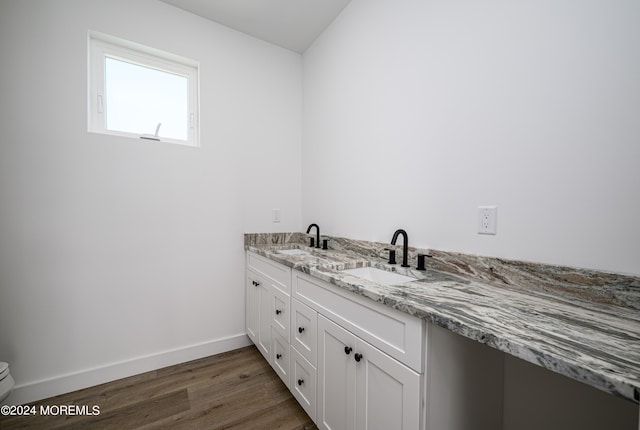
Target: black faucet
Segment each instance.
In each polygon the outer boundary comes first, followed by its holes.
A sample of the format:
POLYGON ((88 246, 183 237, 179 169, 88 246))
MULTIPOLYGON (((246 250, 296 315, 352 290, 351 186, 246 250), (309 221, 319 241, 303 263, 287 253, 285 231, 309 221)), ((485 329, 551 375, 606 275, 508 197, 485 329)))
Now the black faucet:
POLYGON ((393 265, 397 264, 396 263, 396 259, 395 261, 396 255, 396 251, 393 249, 388 248, 384 248, 384 250, 389 251, 389 257, 388 264, 393 265))
POLYGON ((401 229, 399 229, 394 232, 391 242, 392 245, 396 245, 396 242, 399 234, 403 235, 403 252, 402 263, 401 267, 411 267, 407 264, 408 256, 408 236, 405 230, 401 229))
MULTIPOLYGON (((320 248, 320 229, 318 225, 314 223, 310 224, 306 232, 308 235, 312 228, 312 227, 316 227, 316 235, 315 246, 316 248, 320 248)), ((311 238, 310 243, 310 247, 314 247, 314 240, 315 239, 311 238)))

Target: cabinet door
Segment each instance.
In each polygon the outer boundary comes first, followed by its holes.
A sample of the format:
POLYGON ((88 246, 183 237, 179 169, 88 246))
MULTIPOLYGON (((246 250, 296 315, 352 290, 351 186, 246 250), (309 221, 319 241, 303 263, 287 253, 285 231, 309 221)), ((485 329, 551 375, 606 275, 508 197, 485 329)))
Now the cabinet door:
POLYGON ((420 375, 359 338, 353 354, 356 370, 356 430, 386 430, 390 429, 405 430, 418 430, 420 418, 420 375))
POLYGON ((355 362, 353 358, 356 339, 354 335, 322 316, 318 314, 318 393, 317 424, 320 429, 331 430, 351 430, 355 428, 355 362))
POLYGON ((271 290, 269 284, 264 279, 259 277, 257 279, 259 294, 259 318, 258 341, 256 345, 264 357, 270 362, 271 330, 271 290))
POLYGON ((253 273, 247 270, 246 279, 246 333, 255 345, 258 345, 259 341, 259 318, 260 290, 257 276, 253 273))

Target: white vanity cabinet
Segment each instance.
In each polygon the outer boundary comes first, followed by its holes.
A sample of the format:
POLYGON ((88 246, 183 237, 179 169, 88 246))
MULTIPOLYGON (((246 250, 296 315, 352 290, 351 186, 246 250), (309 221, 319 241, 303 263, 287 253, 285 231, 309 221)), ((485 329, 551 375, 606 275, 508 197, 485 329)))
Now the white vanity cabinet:
POLYGON ((306 412, 320 429, 331 430, 441 430, 495 429, 500 430, 558 429, 579 428, 584 430, 605 428, 640 429, 640 416, 637 404, 615 397, 442 328, 354 293, 251 252, 246 253, 246 332, 306 412))
POLYGON ((316 424, 320 429, 331 430, 349 429, 365 430, 378 429, 417 430, 420 426, 422 395, 421 385, 422 381, 423 321, 374 302, 302 273, 293 272, 292 276, 293 302, 298 302, 306 308, 317 312, 317 354, 310 357, 317 357, 317 387, 316 424))
POLYGON ((419 429, 420 397, 420 375, 338 325, 320 315, 318 324, 319 336, 317 424, 319 428, 328 430, 419 429))
POLYGON ((289 386, 290 354, 289 332, 290 320, 291 269, 261 256, 248 252, 246 256, 246 328, 247 334, 287 386, 289 386))
POLYGON ((320 429, 343 430, 419 430, 424 391, 421 387, 424 373, 423 366, 424 324, 421 320, 277 263, 251 252, 247 252, 246 301, 246 332, 310 417, 320 429))

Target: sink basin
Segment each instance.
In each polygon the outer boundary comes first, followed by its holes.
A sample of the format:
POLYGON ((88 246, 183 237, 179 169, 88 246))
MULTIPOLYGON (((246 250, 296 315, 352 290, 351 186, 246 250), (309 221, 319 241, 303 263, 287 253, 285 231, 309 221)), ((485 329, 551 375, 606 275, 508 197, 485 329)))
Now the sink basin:
POLYGON ((416 280, 415 278, 379 269, 371 267, 362 267, 364 268, 359 268, 343 270, 342 272, 383 285, 396 285, 416 280))
POLYGON ((288 255, 307 255, 310 253, 309 252, 304 250, 298 249, 285 249, 283 250, 278 250, 277 253, 288 255))

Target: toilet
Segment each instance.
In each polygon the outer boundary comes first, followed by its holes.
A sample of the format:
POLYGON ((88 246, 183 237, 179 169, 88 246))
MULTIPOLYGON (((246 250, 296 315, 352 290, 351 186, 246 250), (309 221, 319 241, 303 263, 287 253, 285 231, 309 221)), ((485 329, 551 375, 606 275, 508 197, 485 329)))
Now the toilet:
POLYGON ((12 377, 9 372, 9 365, 4 362, 0 362, 0 404, 2 404, 5 399, 9 396, 13 388, 15 383, 12 377))

